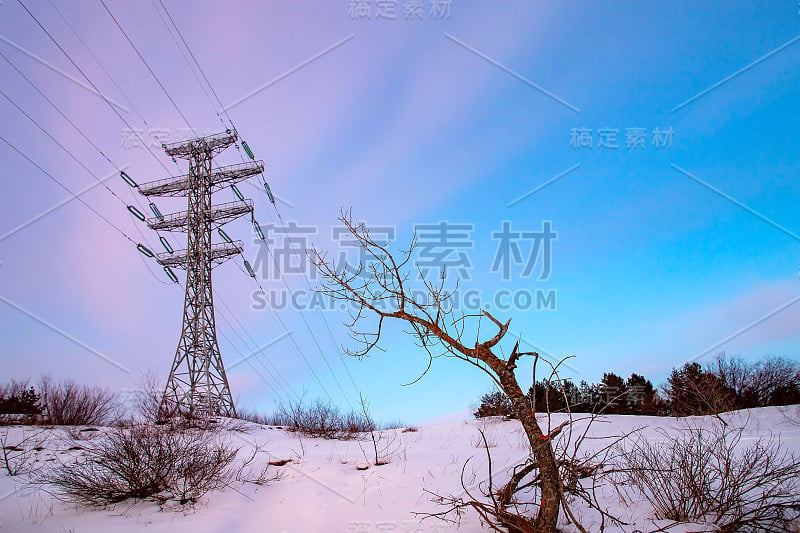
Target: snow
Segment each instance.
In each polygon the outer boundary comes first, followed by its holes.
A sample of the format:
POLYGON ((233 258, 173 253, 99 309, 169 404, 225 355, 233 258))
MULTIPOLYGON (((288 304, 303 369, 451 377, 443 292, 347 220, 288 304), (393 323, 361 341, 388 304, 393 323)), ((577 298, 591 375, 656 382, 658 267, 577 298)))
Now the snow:
MULTIPOLYGON (((266 485, 237 484, 221 492, 210 493, 193 507, 160 510, 154 502, 128 502, 103 510, 90 510, 61 502, 39 488, 25 483, 25 476, 0 475, 0 528, 4 531, 125 532, 143 529, 154 532, 334 532, 395 532, 487 531, 473 511, 462 515, 460 527, 414 513, 437 513, 444 509, 431 501, 431 493, 442 495, 463 495, 462 470, 466 487, 475 495, 487 478, 487 456, 478 431, 483 430, 489 445, 496 483, 502 482, 509 468, 527 457, 527 446, 519 422, 494 419, 465 420, 460 412, 446 422, 420 426, 417 431, 389 430, 382 432, 380 446, 388 446, 388 464, 376 466, 371 440, 337 441, 307 438, 278 428, 253 425, 249 433, 229 432, 230 443, 242 447, 242 456, 257 443, 266 450, 258 460, 264 465, 269 461, 291 460, 286 465, 270 467, 269 472, 283 477, 266 485)), ((754 409, 722 415, 730 424, 747 423, 745 442, 770 434, 777 436, 785 449, 800 456, 800 426, 786 417, 799 407, 754 409)), ((712 417, 685 419, 612 415, 600 418, 591 428, 592 436, 617 435, 642 427, 641 434, 649 439, 664 439, 663 431, 673 434, 689 423, 705 426, 715 423, 712 417)), ((610 486, 601 495, 609 510, 632 524, 621 529, 610 527, 606 531, 650 531, 667 522, 653 522, 652 508, 645 502, 623 501, 610 486)), ((78 444, 62 428, 45 430, 49 438, 36 457, 40 464, 49 460, 68 460, 80 451, 68 449, 78 444)), ((8 445, 41 430, 33 427, 0 428, 0 434, 9 429, 8 445)), ((578 505, 573 509, 589 530, 598 530, 595 515, 578 505)), ((681 525, 669 531, 698 531, 700 526, 681 525)), ((587 451, 601 446, 602 440, 587 441, 587 451)), ((565 418, 553 415, 553 428, 565 418)), ((91 432, 83 432, 80 438, 91 438, 91 432)))

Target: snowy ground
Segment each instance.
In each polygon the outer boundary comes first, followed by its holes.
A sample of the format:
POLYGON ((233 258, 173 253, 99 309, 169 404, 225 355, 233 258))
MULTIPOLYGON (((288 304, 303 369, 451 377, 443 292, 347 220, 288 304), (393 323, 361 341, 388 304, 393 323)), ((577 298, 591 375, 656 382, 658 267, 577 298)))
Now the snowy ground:
MULTIPOLYGON (((230 442, 246 450, 258 442, 267 451, 259 461, 292 460, 284 466, 271 468, 272 474, 283 473, 281 479, 262 486, 247 484, 210 494, 192 509, 160 511, 154 503, 121 504, 106 510, 79 509, 54 499, 45 492, 25 484, 25 476, 0 475, 0 529, 4 531, 103 532, 145 529, 155 532, 315 532, 395 532, 486 531, 472 511, 463 516, 459 527, 433 519, 420 520, 418 513, 441 511, 426 491, 443 495, 463 495, 461 476, 465 462, 470 460, 465 472, 465 485, 475 488, 487 478, 486 451, 479 446, 479 429, 484 429, 490 448, 496 480, 504 480, 504 470, 527 457, 527 449, 518 421, 464 420, 424 426, 415 431, 392 430, 384 432, 382 446, 389 444, 389 464, 358 470, 368 461, 374 463, 371 441, 334 441, 305 438, 280 429, 255 426, 246 434, 231 432, 230 442)), ((724 415, 733 423, 748 421, 745 443, 771 433, 780 437, 783 447, 800 456, 800 427, 786 419, 786 409, 764 408, 724 415)), ((687 422, 669 418, 624 416, 605 416, 593 426, 593 435, 615 435, 640 427, 648 439, 664 439, 658 428, 674 433, 687 422)), ((610 487, 603 494, 603 502, 613 512, 632 524, 621 531, 654 530, 651 507, 645 502, 621 500, 617 492, 610 487)), ((80 452, 72 448, 80 445, 62 429, 52 429, 45 449, 35 455, 38 463, 67 458, 80 452)), ((10 427, 9 445, 39 428, 10 427)), ((599 530, 591 514, 574 509, 590 530, 599 530)), ((72 434, 88 439, 97 432, 72 430, 72 434)), ((680 526, 670 531, 693 531, 692 527, 680 526)), ((694 419, 702 425, 711 424, 711 419, 694 419)), ((554 415, 554 426, 562 419, 554 415)))

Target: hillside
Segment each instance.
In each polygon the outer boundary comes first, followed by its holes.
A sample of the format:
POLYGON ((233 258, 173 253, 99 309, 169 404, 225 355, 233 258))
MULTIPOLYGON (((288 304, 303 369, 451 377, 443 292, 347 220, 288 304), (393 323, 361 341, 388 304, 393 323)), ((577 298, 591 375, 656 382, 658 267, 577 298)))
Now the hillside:
MULTIPOLYGON (((172 507, 161 511, 154 502, 125 502, 104 510, 86 510, 57 500, 39 487, 26 484, 24 476, 0 476, 0 520, 4 531, 42 532, 46 531, 121 532, 145 529, 154 532, 299 532, 320 531, 349 532, 396 531, 400 532, 485 531, 476 513, 468 511, 462 515, 460 526, 431 518, 423 520, 417 513, 437 513, 445 509, 431 501, 433 494, 463 496, 462 468, 466 487, 476 496, 487 479, 487 457, 479 431, 483 430, 492 456, 494 479, 505 480, 508 468, 526 458, 526 443, 518 422, 491 418, 443 423, 418 427, 416 431, 388 430, 380 433, 388 464, 375 466, 371 440, 340 441, 306 438, 279 428, 251 425, 248 432, 228 431, 224 437, 244 454, 258 444, 266 451, 256 460, 262 465, 289 460, 284 466, 271 466, 268 472, 281 478, 264 485, 237 484, 221 492, 210 493, 193 507, 172 507)), ((722 415, 730 427, 747 424, 739 444, 740 448, 762 436, 773 434, 788 451, 800 456, 800 427, 786 416, 795 414, 792 408, 760 408, 722 415)), ((611 415, 596 419, 588 435, 598 437, 617 435, 642 427, 639 434, 655 444, 691 425, 708 428, 720 423, 711 416, 684 419, 611 415)), ((597 493, 609 512, 632 525, 620 527, 607 527, 607 531, 651 531, 669 522, 653 522, 653 508, 632 488, 604 486, 597 493)), ((87 441, 76 441, 63 429, 48 429, 44 449, 34 454, 38 465, 73 459, 87 441)), ((600 530, 597 515, 576 504, 573 511, 590 531, 600 530)), ((10 428, 9 443, 41 430, 17 425, 10 428)), ((71 431, 81 439, 102 438, 102 431, 71 431)), ((587 452, 601 448, 606 440, 586 440, 582 449, 587 452)), ((704 528, 682 525, 669 531, 698 531, 704 528)), ((554 415, 552 423, 557 424, 564 418, 554 415)), ((563 531, 575 531, 569 525, 563 531)))

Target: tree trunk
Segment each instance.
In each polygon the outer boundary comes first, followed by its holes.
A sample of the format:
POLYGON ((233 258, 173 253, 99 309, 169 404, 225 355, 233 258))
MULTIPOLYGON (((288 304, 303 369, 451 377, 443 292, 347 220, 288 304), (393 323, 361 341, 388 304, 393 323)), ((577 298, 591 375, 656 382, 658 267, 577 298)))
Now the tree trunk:
POLYGON ((539 512, 534 523, 534 532, 539 533, 550 533, 555 531, 560 509, 560 476, 554 452, 548 435, 543 434, 536 419, 535 414, 519 386, 513 371, 508 369, 502 361, 496 368, 492 368, 498 376, 504 392, 511 400, 515 415, 520 421, 528 439, 540 472, 542 498, 539 512))

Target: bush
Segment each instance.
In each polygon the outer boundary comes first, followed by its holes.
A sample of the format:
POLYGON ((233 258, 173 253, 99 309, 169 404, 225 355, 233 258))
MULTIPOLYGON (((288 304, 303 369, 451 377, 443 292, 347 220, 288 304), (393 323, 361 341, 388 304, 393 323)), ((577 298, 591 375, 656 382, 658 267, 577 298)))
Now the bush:
POLYGON ((657 518, 680 522, 711 521, 724 532, 743 531, 789 531, 793 520, 800 518, 800 504, 797 499, 800 489, 800 461, 791 454, 781 449, 780 443, 772 438, 761 438, 752 443, 742 443, 745 426, 734 428, 716 423, 710 430, 691 425, 681 434, 662 432, 663 441, 652 443, 641 436, 631 447, 622 450, 624 481, 634 486, 654 507, 657 518))
POLYGON ((56 382, 48 377, 43 377, 40 386, 44 416, 47 423, 55 425, 106 425, 112 418, 115 410, 116 396, 106 390, 98 387, 81 386, 70 380, 60 382, 56 382))
POLYGON ((204 493, 229 486, 237 471, 231 467, 238 451, 220 440, 215 433, 206 431, 176 431, 166 427, 144 424, 137 424, 128 429, 116 429, 89 445, 82 457, 73 463, 59 466, 41 475, 38 482, 56 485, 58 496, 69 501, 89 506, 104 506, 130 499, 152 499, 163 503, 171 499, 183 504, 196 502, 204 493))
POLYGON ((161 403, 163 391, 163 385, 157 374, 153 369, 141 375, 131 398, 134 416, 142 421, 154 423, 164 418, 166 414, 161 412, 161 403))
POLYGON ((261 425, 278 425, 276 426, 284 425, 285 420, 280 419, 276 419, 274 415, 271 416, 261 412, 243 407, 237 407, 236 412, 236 418, 246 421, 261 425))
POLYGON ((362 414, 354 412, 342 413, 339 408, 318 399, 307 406, 300 401, 288 404, 280 404, 276 413, 267 419, 273 425, 279 425, 308 436, 327 439, 348 440, 359 438, 376 429, 376 424, 369 418, 362 414))
POLYGON ((31 432, 22 427, 20 436, 12 443, 9 428, 0 434, 0 469, 6 472, 8 476, 13 476, 30 473, 38 468, 39 458, 39 452, 45 448, 50 436, 41 430, 31 432))
POLYGON ((511 419, 515 417, 511 401, 505 394, 500 391, 495 391, 483 395, 479 406, 473 414, 476 418, 480 418, 492 416, 500 416, 511 419))

